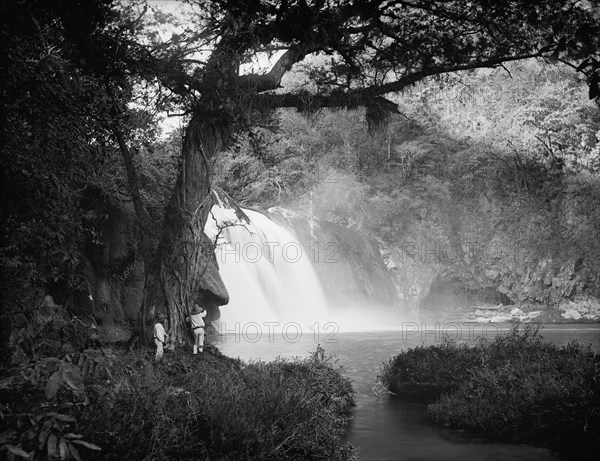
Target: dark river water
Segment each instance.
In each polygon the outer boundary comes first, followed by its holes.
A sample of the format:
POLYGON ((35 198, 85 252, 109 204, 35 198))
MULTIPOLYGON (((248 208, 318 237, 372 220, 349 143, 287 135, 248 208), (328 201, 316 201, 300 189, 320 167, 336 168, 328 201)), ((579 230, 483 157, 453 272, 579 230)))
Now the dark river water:
MULTIPOLYGON (((395 331, 334 332, 324 327, 321 332, 316 328, 291 334, 272 331, 266 328, 262 331, 255 327, 250 334, 250 329, 224 335, 215 341, 224 354, 246 360, 272 360, 279 356, 288 358, 308 356, 320 343, 326 352, 334 354, 348 377, 352 380, 356 398, 356 406, 353 411, 354 420, 348 426, 347 440, 359 449, 359 459, 365 460, 442 461, 466 461, 503 460, 542 461, 559 459, 546 450, 522 445, 495 443, 463 434, 458 431, 441 428, 426 422, 423 417, 424 405, 403 403, 396 399, 377 394, 376 377, 383 363, 404 349, 415 346, 436 344, 440 341, 442 332, 466 342, 472 342, 482 336, 491 337, 508 329, 509 325, 479 325, 454 323, 442 328, 421 331, 417 324, 407 324, 405 328, 395 331)), ((600 324, 575 325, 545 325, 541 332, 544 338, 562 346, 575 339, 586 345, 592 344, 594 348, 600 349, 600 324)))

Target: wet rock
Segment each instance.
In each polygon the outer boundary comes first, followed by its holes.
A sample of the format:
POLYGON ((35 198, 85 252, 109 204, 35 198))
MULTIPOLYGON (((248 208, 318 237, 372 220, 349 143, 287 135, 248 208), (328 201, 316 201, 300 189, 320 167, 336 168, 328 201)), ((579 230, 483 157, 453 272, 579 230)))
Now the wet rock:
POLYGON ((518 308, 513 308, 510 313, 512 317, 520 317, 525 315, 523 311, 522 310, 518 308))
POLYGON ((576 320, 582 319, 591 320, 600 320, 600 302, 596 299, 592 298, 578 297, 573 300, 569 300, 564 302, 559 305, 559 309, 562 311, 561 317, 565 319, 576 320))
MULTIPOLYGON (((229 304, 229 294, 219 273, 218 265, 214 258, 208 263, 206 270, 201 279, 201 292, 198 301, 204 305, 216 306, 229 304)), ((212 242, 207 236, 203 234, 203 245, 210 247, 212 246, 212 242)))
POLYGON ((578 320, 582 318, 582 315, 577 311, 573 309, 571 309, 561 314, 562 317, 569 320, 578 320))

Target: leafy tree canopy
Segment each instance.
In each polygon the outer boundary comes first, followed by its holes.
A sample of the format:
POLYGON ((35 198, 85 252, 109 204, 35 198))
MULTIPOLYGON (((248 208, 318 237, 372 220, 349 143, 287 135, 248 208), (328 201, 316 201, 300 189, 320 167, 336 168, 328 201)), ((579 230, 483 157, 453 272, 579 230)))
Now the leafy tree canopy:
POLYGON ((383 110, 395 108, 383 95, 399 91, 427 76, 467 69, 500 66, 503 62, 539 56, 569 62, 587 75, 590 85, 590 97, 598 96, 598 42, 600 35, 597 5, 591 2, 570 2, 551 0, 493 2, 485 0, 423 1, 364 0, 346 1, 210 1, 190 1, 189 26, 182 34, 174 34, 165 44, 155 33, 153 45, 138 48, 137 64, 147 69, 149 63, 164 62, 158 77, 171 91, 204 105, 209 101, 213 109, 230 106, 238 112, 256 107, 297 107, 308 110, 320 107, 369 107, 368 115, 377 118, 383 110), (282 77, 306 57, 319 53, 329 56, 328 61, 307 69, 307 76, 317 89, 311 96, 302 91, 290 92, 278 91, 282 77), (240 66, 250 62, 259 53, 267 53, 274 63, 268 72, 240 75, 240 66))

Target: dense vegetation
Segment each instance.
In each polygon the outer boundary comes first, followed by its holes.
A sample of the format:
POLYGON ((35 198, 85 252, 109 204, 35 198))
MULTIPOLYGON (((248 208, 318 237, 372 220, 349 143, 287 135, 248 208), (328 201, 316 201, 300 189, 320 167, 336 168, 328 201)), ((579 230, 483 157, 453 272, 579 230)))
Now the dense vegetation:
POLYGON ((0 459, 97 459, 102 460, 143 459, 154 460, 177 459, 322 459, 345 460, 355 457, 354 449, 342 442, 353 399, 351 384, 320 347, 306 360, 246 363, 223 356, 211 345, 204 354, 195 357, 183 348, 167 354, 163 361, 156 363, 148 350, 125 354, 122 349, 76 351, 82 340, 92 335, 83 322, 56 318, 42 322, 39 337, 35 339, 35 361, 12 369, 0 385, 0 459))
POLYGON ((223 356, 216 348, 209 344, 202 355, 192 355, 188 349, 180 348, 166 354, 162 362, 153 361, 154 352, 148 349, 128 351, 124 344, 101 345, 107 338, 95 326, 47 300, 38 310, 18 317, 19 335, 12 338, 19 345, 12 367, 3 368, 0 383, 0 459, 12 461, 22 459, 45 460, 200 459, 329 459, 340 460, 355 459, 355 449, 343 442, 344 431, 355 399, 351 385, 335 362, 320 346, 305 360, 246 363, 223 356))
POLYGON ((283 360, 268 363, 260 362, 247 364, 220 356, 211 348, 211 354, 203 355, 201 359, 179 352, 156 366, 143 359, 121 364, 121 372, 115 371, 115 387, 104 389, 93 397, 83 416, 86 426, 82 431, 86 438, 105 448, 97 459, 202 459, 207 457, 219 459, 319 459, 347 460, 353 458, 353 448, 342 443, 348 413, 353 401, 350 383, 317 351, 307 360, 290 362, 283 360))
POLYGON ((530 326, 520 328, 516 326, 511 331, 492 340, 483 340, 473 347, 450 342, 437 346, 413 348, 403 352, 386 363, 379 378, 384 386, 396 395, 427 398, 430 402, 427 411, 430 418, 439 423, 468 430, 496 438, 545 446, 577 459, 593 459, 600 446, 600 396, 598 382, 599 353, 575 342, 559 347, 543 340, 537 328, 530 326))

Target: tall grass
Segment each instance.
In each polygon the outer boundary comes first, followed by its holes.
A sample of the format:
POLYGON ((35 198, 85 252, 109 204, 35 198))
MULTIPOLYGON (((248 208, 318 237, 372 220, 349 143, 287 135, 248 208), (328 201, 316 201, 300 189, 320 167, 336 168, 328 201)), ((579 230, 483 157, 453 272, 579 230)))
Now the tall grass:
POLYGON ((232 460, 269 459, 277 460, 308 459, 348 460, 354 457, 354 448, 342 442, 345 427, 353 401, 353 393, 349 382, 322 352, 318 349, 310 359, 302 360, 246 363, 221 356, 208 354, 193 357, 182 354, 167 357, 164 363, 155 364, 143 359, 124 364, 111 390, 102 390, 96 394, 87 414, 81 420, 87 422, 81 432, 91 441, 104 448, 97 458, 107 460, 135 459, 156 460, 213 459, 232 460))
POLYGON ((600 354, 574 341, 563 348, 544 341, 537 327, 528 326, 522 327, 516 326, 511 331, 492 340, 481 340, 474 348, 448 342, 440 346, 422 347, 404 351, 384 365, 380 380, 394 394, 429 398, 428 415, 434 421, 445 425, 466 429, 496 438, 545 446, 567 455, 577 453, 578 459, 590 458, 600 451, 600 354))

